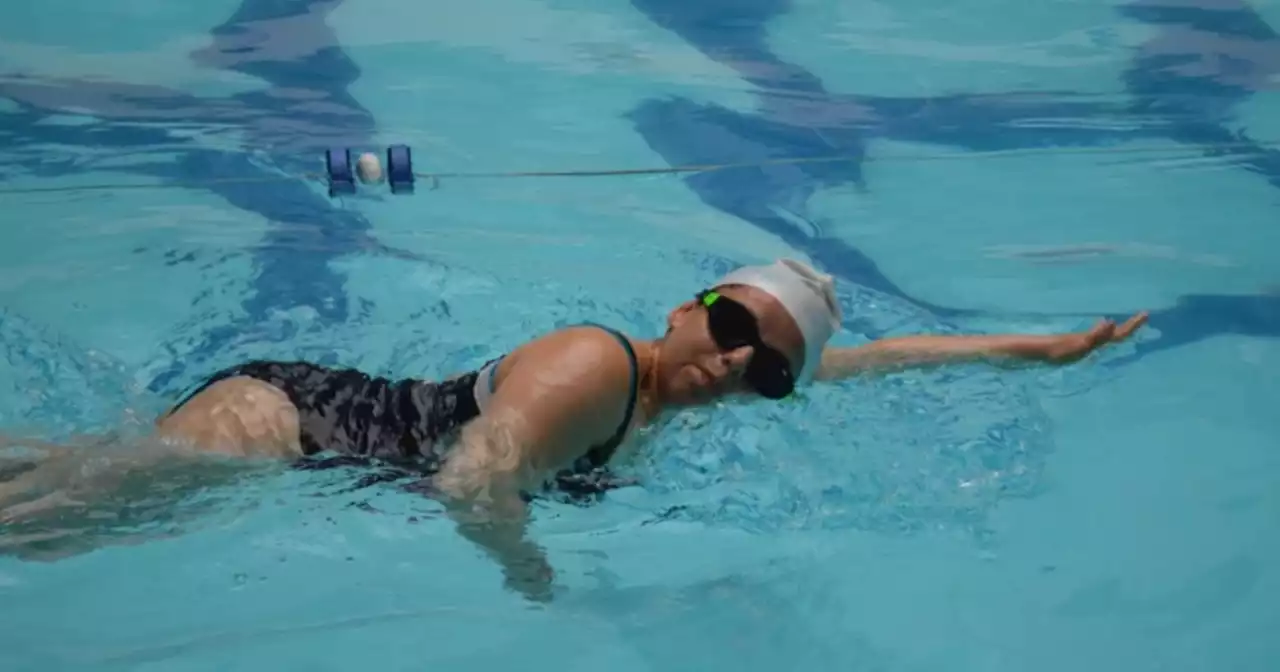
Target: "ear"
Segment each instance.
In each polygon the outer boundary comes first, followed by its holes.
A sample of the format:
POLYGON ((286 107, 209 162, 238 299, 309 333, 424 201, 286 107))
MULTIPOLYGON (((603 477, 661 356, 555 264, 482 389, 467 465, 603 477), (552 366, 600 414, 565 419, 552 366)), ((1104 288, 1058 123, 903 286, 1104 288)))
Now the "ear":
POLYGON ((692 311, 697 307, 697 302, 690 300, 681 304, 671 311, 668 316, 668 330, 674 329, 684 322, 689 316, 692 311))

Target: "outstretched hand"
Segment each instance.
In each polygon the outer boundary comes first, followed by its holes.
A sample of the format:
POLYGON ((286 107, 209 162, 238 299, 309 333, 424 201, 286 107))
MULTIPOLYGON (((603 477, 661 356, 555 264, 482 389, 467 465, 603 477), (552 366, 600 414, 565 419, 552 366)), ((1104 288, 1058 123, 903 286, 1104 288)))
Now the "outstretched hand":
POLYGON ((1110 343, 1121 342, 1129 337, 1146 323, 1150 315, 1145 310, 1135 315, 1120 325, 1109 319, 1103 319, 1087 330, 1058 336, 1048 348, 1047 356, 1050 361, 1057 363, 1067 363, 1081 359, 1097 349, 1110 343))

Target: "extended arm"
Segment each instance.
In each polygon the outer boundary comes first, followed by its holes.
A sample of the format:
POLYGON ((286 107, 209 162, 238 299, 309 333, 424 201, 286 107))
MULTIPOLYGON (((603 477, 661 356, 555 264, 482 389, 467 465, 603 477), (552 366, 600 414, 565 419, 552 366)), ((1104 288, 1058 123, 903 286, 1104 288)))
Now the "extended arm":
POLYGON ((1021 362, 1041 362, 1064 364, 1077 361, 1103 345, 1126 339, 1146 322, 1148 315, 1142 311, 1119 326, 1110 320, 1100 321, 1087 331, 1064 334, 1038 335, 1007 334, 997 335, 963 335, 959 336, 929 335, 888 338, 852 348, 826 348, 816 377, 820 380, 832 380, 870 373, 883 373, 911 368, 965 362, 982 361, 994 363, 1021 362))

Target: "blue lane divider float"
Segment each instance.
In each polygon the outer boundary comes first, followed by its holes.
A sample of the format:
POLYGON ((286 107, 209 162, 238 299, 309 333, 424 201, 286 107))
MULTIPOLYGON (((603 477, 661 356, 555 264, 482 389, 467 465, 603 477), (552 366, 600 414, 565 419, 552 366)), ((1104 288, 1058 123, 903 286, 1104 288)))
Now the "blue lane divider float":
POLYGON ((344 148, 326 150, 325 156, 330 198, 339 195, 348 195, 356 193, 356 187, 350 150, 344 148))
MULTIPOLYGON (((375 153, 364 153, 353 163, 351 150, 347 148, 332 148, 325 151, 326 173, 330 197, 355 194, 357 190, 356 179, 365 184, 376 184, 383 181, 384 171, 375 153)), ((385 175, 392 194, 401 195, 414 193, 415 179, 410 148, 405 145, 392 145, 386 149, 386 166, 385 175)))
POLYGON ((410 148, 406 145, 393 145, 387 148, 387 174, 391 192, 395 194, 412 194, 414 190, 414 175, 410 148))

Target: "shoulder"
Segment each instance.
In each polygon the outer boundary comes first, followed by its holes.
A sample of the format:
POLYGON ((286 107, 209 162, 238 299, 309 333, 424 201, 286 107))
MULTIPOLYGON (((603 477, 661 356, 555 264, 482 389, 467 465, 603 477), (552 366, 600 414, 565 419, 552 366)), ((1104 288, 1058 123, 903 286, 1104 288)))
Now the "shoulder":
POLYGON ((571 327, 548 334, 515 349, 501 362, 496 390, 485 413, 493 423, 517 422, 525 428, 525 442, 551 464, 566 464, 615 432, 631 394, 631 361, 620 339, 605 329, 589 327, 571 327))
POLYGON ((554 331, 516 348, 501 362, 497 371, 496 397, 504 397, 516 406, 527 409, 541 406, 546 414, 568 419, 599 421, 611 431, 616 427, 632 391, 632 360, 628 350, 632 343, 626 337, 596 326, 572 326, 554 331))
POLYGON ((623 343, 624 336, 595 326, 573 326, 554 331, 518 347, 501 363, 500 380, 508 377, 517 371, 535 375, 543 385, 553 386, 559 383, 571 383, 596 388, 612 388, 616 382, 625 389, 629 386, 632 363, 628 350, 631 342, 623 343))

